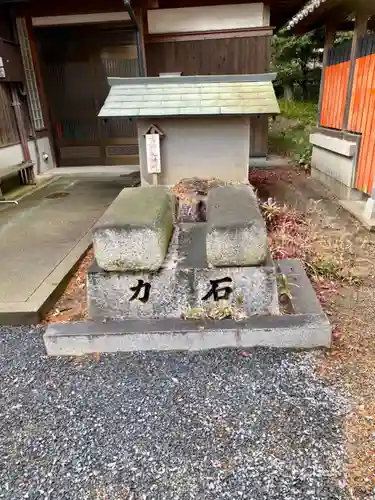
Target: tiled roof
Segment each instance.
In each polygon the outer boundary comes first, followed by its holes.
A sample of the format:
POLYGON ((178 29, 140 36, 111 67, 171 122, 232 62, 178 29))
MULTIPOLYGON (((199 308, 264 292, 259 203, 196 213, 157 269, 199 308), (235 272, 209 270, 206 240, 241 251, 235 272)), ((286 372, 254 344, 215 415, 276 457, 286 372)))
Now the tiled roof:
POLYGON ((327 2, 327 0, 309 0, 301 10, 291 19, 287 25, 287 29, 292 29, 294 27, 300 22, 305 19, 316 10, 322 6, 323 4, 327 2))
POLYGON ((266 75, 260 75, 259 81, 255 81, 255 75, 249 75, 247 81, 243 75, 237 75, 237 82, 235 76, 230 76, 223 78, 203 76, 199 77, 177 77, 157 78, 117 79, 113 82, 108 96, 99 114, 100 117, 125 117, 190 116, 278 114, 280 111, 272 84, 271 78, 266 75))

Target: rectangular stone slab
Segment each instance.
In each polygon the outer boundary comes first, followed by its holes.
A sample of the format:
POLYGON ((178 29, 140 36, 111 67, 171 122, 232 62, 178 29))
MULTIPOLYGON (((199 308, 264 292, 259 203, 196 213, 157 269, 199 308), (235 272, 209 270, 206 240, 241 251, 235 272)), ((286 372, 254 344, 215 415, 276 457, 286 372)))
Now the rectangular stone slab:
POLYGON ((331 346, 331 327, 328 321, 320 315, 301 314, 283 316, 254 316, 246 321, 238 322, 233 320, 199 321, 189 321, 174 319, 147 320, 126 320, 119 322, 109 322, 53 323, 49 325, 43 336, 47 354, 51 356, 74 356, 101 352, 106 353, 145 351, 201 351, 222 348, 247 349, 255 346, 289 349, 309 349, 331 346))
POLYGON ((136 319, 157 318, 180 318, 185 311, 191 306, 192 296, 191 283, 188 270, 178 269, 162 269, 157 272, 107 272, 102 270, 94 263, 88 271, 87 280, 88 311, 90 319, 102 321, 110 319, 119 320, 130 318, 136 319))
POLYGON ((202 314, 216 305, 214 291, 219 301, 223 297, 227 286, 230 292, 227 298, 229 305, 243 312, 249 317, 255 314, 279 314, 278 298, 276 282, 276 272, 272 262, 267 266, 256 266, 244 268, 198 269, 162 269, 155 273, 139 272, 135 273, 113 272, 106 272, 97 268, 95 264, 89 269, 87 279, 88 303, 89 318, 93 320, 120 320, 129 318, 136 319, 180 318, 192 308, 199 308, 202 314), (215 280, 219 280, 216 287, 215 280))
POLYGON ((258 266, 267 259, 268 245, 266 227, 258 206, 258 202, 251 186, 245 185, 236 186, 225 186, 214 188, 209 192, 207 202, 207 221, 208 225, 206 238, 207 260, 209 265, 217 267, 242 266, 258 266))
POLYGON ((95 256, 99 267, 107 271, 149 271, 159 269, 164 262, 173 228, 173 219, 170 195, 166 187, 159 186, 149 187, 126 188, 122 191, 94 227, 93 232, 93 243, 95 256))

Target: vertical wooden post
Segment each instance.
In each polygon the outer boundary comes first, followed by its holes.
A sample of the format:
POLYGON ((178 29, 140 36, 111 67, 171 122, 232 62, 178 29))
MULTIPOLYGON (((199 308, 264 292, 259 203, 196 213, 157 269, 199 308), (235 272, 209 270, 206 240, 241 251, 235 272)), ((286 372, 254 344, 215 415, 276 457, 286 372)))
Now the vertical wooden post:
POLYGON ((320 85, 319 98, 318 109, 317 126, 320 125, 323 97, 324 90, 325 70, 328 65, 329 50, 333 47, 335 39, 336 33, 336 29, 334 25, 328 24, 326 27, 324 49, 322 67, 322 72, 320 85))
POLYGON ((143 76, 147 76, 147 66, 145 46, 145 36, 147 36, 148 29, 147 26, 147 12, 144 8, 134 9, 134 12, 138 23, 139 35, 139 39, 140 49, 142 56, 143 76))
MULTIPOLYGON (((31 14, 28 7, 27 13, 25 18, 33 64, 36 77, 37 89, 40 101, 45 133, 44 134, 49 140, 51 146, 51 150, 52 165, 57 166, 58 150, 55 136, 55 132, 52 128, 51 111, 51 107, 48 102, 42 70, 41 54, 39 52, 37 44, 36 35, 33 27, 31 14)), ((40 157, 38 149, 37 135, 30 107, 29 109, 29 113, 38 161, 37 167, 37 171, 39 174, 41 157, 40 157)), ((39 130, 40 134, 43 131, 39 130)))
POLYGON ((369 16, 368 12, 360 10, 356 14, 355 25, 354 29, 351 53, 349 78, 348 81, 346 98, 343 122, 342 126, 342 130, 347 131, 348 129, 348 125, 350 109, 354 80, 356 62, 358 51, 359 43, 361 36, 366 35, 369 16))

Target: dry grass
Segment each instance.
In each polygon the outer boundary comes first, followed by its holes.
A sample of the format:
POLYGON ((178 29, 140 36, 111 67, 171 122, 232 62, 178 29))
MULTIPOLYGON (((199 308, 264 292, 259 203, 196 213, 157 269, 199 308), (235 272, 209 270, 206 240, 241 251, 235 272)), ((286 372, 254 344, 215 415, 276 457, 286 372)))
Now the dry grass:
POLYGON ((367 498, 375 498, 375 477, 374 460, 375 448, 374 444, 375 438, 375 401, 358 405, 350 414, 346 420, 346 426, 345 430, 348 437, 348 452, 350 459, 348 464, 347 471, 352 498, 360 500, 367 498), (373 496, 371 495, 372 490, 373 496))
POLYGON ((320 367, 320 375, 341 384, 345 390, 352 398, 352 410, 345 421, 345 431, 347 438, 347 453, 348 457, 346 473, 352 499, 359 500, 373 500, 375 496, 375 338, 374 334, 375 310, 375 283, 369 283, 353 290, 353 286, 348 285, 342 288, 339 295, 335 296, 329 305, 330 318, 336 326, 336 340, 330 352, 320 367))
POLYGON ((204 319, 214 320, 233 319, 236 321, 246 320, 247 316, 243 308, 243 299, 241 296, 237 296, 235 305, 227 300, 220 300, 213 305, 205 308, 191 308, 186 311, 183 316, 183 319, 189 320, 206 320, 204 319))
POLYGON ((79 321, 87 318, 86 276, 87 271, 93 261, 94 257, 92 248, 90 248, 80 262, 76 271, 70 280, 67 287, 61 297, 50 311, 46 315, 42 323, 64 323, 72 321, 79 321))
POLYGON ((305 200, 302 221, 299 214, 287 207, 273 205, 267 210, 279 217, 280 227, 276 223, 270 226, 270 244, 275 254, 282 258, 294 257, 302 258, 318 296, 334 328, 334 344, 317 368, 319 375, 342 387, 351 399, 352 409, 345 422, 347 460, 345 474, 350 496, 353 500, 375 500, 375 336, 374 332, 375 316, 375 235, 367 232, 345 212, 339 208, 330 194, 322 191, 322 187, 298 171, 290 171, 254 172, 249 181, 256 187, 265 203, 270 195, 293 204, 297 194, 305 200), (311 204, 311 200, 319 200, 323 196, 323 200, 311 204), (294 237, 287 235, 290 229, 294 237))
POLYGON ((342 283, 349 282, 358 284, 359 280, 351 270, 351 265, 346 246, 338 243, 334 245, 330 242, 331 247, 327 249, 327 240, 322 239, 317 227, 309 216, 286 205, 279 205, 271 198, 260 204, 267 226, 270 252, 273 259, 277 260, 288 259, 300 259, 317 293, 319 299, 324 306, 337 291, 342 283))

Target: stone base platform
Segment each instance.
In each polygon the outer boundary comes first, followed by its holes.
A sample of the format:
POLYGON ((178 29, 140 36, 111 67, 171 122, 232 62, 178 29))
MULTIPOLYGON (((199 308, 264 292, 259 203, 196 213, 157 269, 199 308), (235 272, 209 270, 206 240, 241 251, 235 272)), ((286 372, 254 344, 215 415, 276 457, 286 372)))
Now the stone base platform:
POLYGON ((232 320, 212 321, 207 322, 176 320, 126 320, 121 322, 91 323, 51 324, 44 336, 44 340, 48 355, 56 356, 69 355, 80 355, 99 352, 105 353, 142 351, 205 350, 219 348, 248 348, 257 346, 268 347, 304 349, 308 348, 329 347, 331 335, 330 324, 310 315, 298 315, 294 316, 256 316, 245 322, 237 322, 232 320))
POLYGON ((229 319, 220 321, 205 320, 159 319, 128 320, 113 322, 86 322, 50 325, 43 336, 48 355, 54 356, 73 355, 81 355, 98 352, 192 350, 204 350, 218 348, 248 348, 256 346, 303 349, 329 347, 331 343, 331 326, 318 301, 314 291, 299 261, 280 261, 278 264, 279 272, 287 277, 289 283, 293 284, 292 290, 293 296, 291 303, 293 314, 283 315, 256 315, 240 322, 229 319))
POLYGON ((341 200, 339 200, 339 204, 348 211, 366 227, 370 231, 375 231, 375 217, 368 217, 366 214, 366 201, 341 200))
POLYGON ((273 262, 269 261, 263 265, 251 267, 209 267, 206 258, 206 223, 185 223, 176 226, 166 259, 162 268, 155 272, 106 272, 99 268, 96 263, 88 270, 87 283, 89 317, 95 321, 110 320, 180 318, 192 308, 206 309, 215 305, 215 298, 227 298, 233 307, 239 307, 248 317, 257 314, 275 314, 279 312, 277 292, 276 270, 273 262))

